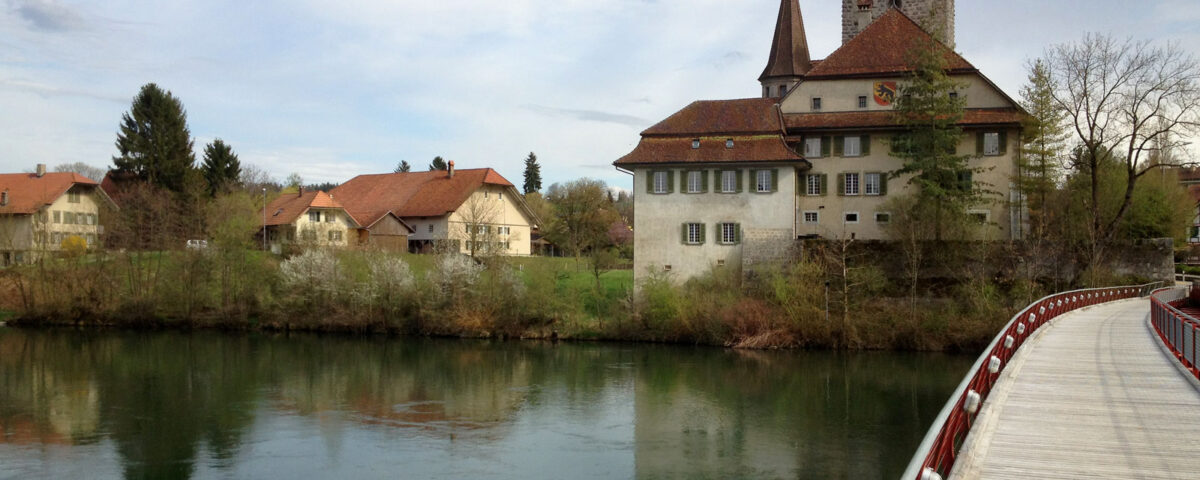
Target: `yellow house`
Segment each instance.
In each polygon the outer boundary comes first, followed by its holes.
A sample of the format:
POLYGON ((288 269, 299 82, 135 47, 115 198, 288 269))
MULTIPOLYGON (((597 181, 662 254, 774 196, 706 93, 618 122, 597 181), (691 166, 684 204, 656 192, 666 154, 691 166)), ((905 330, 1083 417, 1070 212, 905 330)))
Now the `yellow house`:
POLYGON ((330 247, 339 248, 357 245, 357 232, 359 225, 331 195, 322 191, 305 191, 302 187, 297 193, 285 193, 271 202, 264 211, 259 211, 264 219, 264 226, 270 250, 281 254, 286 246, 308 247, 330 247))
POLYGON ((99 246, 103 232, 101 212, 117 207, 99 187, 96 181, 71 172, 46 172, 45 164, 39 164, 35 173, 0 174, 0 263, 7 265, 35 260, 39 253, 58 251, 63 247, 65 241, 73 237, 83 241, 90 248, 99 246))

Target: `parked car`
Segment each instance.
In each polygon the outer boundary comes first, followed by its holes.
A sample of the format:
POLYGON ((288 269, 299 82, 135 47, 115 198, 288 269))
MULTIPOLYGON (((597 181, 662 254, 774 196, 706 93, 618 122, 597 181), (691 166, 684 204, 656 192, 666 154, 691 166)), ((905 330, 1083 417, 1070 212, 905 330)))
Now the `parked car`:
POLYGON ((186 247, 189 249, 206 249, 208 246, 207 240, 197 239, 186 240, 186 247))

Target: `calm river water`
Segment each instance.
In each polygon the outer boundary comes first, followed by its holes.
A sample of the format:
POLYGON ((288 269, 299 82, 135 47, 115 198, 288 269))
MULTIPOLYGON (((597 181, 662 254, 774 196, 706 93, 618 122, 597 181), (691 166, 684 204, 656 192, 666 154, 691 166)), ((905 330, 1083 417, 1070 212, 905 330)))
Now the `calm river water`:
POLYGON ((0 478, 607 478, 897 478, 927 428, 972 361, 970 357, 929 354, 732 351, 712 348, 619 344, 567 344, 296 335, 0 329, 0 478))

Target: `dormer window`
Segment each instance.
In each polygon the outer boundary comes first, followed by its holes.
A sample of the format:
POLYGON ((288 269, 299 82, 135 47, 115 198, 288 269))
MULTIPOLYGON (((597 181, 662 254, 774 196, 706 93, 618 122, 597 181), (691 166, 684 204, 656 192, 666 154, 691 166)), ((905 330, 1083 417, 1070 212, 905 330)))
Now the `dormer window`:
POLYGON ((695 149, 699 149, 700 147, 700 140, 698 139, 693 139, 692 142, 692 148, 695 149))
POLYGON ((811 102, 812 110, 815 111, 820 111, 822 107, 822 101, 821 97, 813 97, 811 102))
POLYGON ((858 96, 857 100, 858 108, 861 109, 867 109, 868 106, 867 101, 867 96, 858 96))
POLYGON ((734 146, 734 140, 730 138, 726 140, 725 145, 727 149, 732 149, 734 146))

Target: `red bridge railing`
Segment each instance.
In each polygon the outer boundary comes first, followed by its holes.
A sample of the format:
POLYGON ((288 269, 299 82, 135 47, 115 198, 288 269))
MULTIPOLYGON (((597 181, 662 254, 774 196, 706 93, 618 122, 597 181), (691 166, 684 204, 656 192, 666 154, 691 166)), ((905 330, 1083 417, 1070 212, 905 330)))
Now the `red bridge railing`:
POLYGON ((1193 315, 1192 305, 1200 305, 1200 297, 1200 287, 1177 286, 1158 290, 1151 294, 1151 323, 1158 337, 1184 367, 1195 377, 1200 379, 1200 369, 1197 368, 1198 350, 1197 342, 1200 337, 1200 322, 1193 315))
POLYGON ((903 475, 902 480, 938 480, 947 477, 983 403, 988 397, 1001 372, 1034 331, 1060 315, 1085 307, 1113 301, 1147 296, 1162 282, 1145 285, 1076 290, 1047 296, 1023 309, 1010 320, 974 364, 933 423, 903 475))

